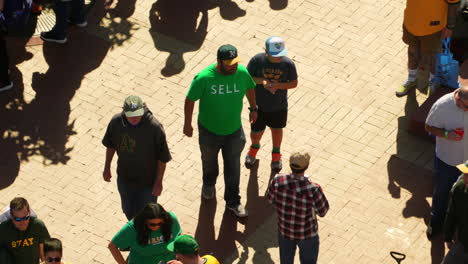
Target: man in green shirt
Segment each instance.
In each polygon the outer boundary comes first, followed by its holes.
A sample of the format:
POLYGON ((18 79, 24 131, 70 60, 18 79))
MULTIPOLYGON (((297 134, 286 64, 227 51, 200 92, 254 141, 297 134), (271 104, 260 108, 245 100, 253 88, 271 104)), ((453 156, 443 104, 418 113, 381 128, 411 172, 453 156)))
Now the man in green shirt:
POLYGON ((255 97, 255 83, 244 66, 238 64, 239 60, 235 46, 227 44, 220 47, 217 53, 217 63, 210 65, 195 76, 188 91, 184 107, 184 115, 185 119, 183 133, 190 138, 193 134, 192 117, 195 101, 200 100, 198 120, 199 136, 199 142, 202 159, 203 179, 202 196, 206 199, 212 199, 219 170, 217 158, 220 150, 223 151, 225 190, 224 197, 228 209, 232 210, 238 217, 247 217, 247 212, 240 202, 239 188, 240 178, 240 156, 246 141, 241 122, 241 115, 244 95, 246 95, 250 105, 250 123, 255 122, 257 117, 257 107, 255 97))
POLYGON ((443 261, 442 264, 464 264, 468 263, 468 160, 464 164, 457 165, 457 167, 463 174, 461 178, 455 183, 451 191, 449 206, 445 220, 445 241, 449 249, 450 249, 443 261))
POLYGON ((35 217, 31 217, 28 201, 21 197, 16 197, 10 203, 10 207, 11 219, 8 220, 0 224, 0 248, 3 248, 10 256, 13 264, 38 264, 40 260, 44 261, 43 244, 44 240, 50 238, 48 231, 43 222, 35 217))

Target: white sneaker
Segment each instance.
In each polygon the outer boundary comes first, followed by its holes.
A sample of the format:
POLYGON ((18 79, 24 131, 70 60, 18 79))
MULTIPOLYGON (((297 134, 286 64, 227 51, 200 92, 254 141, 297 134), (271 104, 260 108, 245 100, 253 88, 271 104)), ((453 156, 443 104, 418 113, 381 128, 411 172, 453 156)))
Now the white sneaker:
POLYGON ((233 207, 231 207, 227 206, 227 208, 233 212, 238 217, 247 217, 248 215, 248 213, 244 206, 241 204, 238 205, 233 207))

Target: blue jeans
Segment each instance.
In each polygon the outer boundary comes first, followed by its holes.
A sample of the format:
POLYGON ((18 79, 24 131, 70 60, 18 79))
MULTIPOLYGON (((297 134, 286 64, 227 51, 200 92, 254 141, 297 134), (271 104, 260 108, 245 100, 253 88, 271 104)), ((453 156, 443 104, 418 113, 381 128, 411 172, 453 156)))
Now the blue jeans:
POLYGON ((224 198, 228 207, 233 207, 240 204, 239 186, 240 182, 240 156, 246 142, 245 135, 242 127, 230 135, 217 135, 209 131, 200 124, 198 124, 199 132, 199 142, 201 154, 203 175, 203 186, 215 186, 219 173, 218 154, 221 149, 224 162, 224 175, 225 187, 224 198))
POLYGON ((299 247, 300 261, 301 264, 316 264, 317 262, 319 250, 319 236, 317 235, 311 238, 302 240, 290 240, 282 236, 280 232, 278 232, 278 236, 280 255, 280 264, 294 264, 294 260, 296 249, 296 247, 299 247))
POLYGON ((122 209, 128 220, 131 220, 146 204, 151 202, 156 203, 158 198, 152 195, 152 186, 146 187, 139 187, 129 184, 126 180, 121 177, 117 177, 117 185, 118 189, 121 199, 121 203, 122 209))
POLYGON ((85 5, 84 0, 75 0, 67 1, 55 0, 55 5, 54 9, 56 20, 55 24, 51 31, 59 37, 66 37, 67 35, 68 19, 73 23, 81 23, 85 21, 85 5))
POLYGON ((447 164, 441 160, 436 156, 435 159, 435 167, 436 173, 433 182, 433 195, 431 217, 431 226, 435 232, 441 231, 443 225, 448 204, 449 194, 451 189, 461 173, 456 167, 447 164))

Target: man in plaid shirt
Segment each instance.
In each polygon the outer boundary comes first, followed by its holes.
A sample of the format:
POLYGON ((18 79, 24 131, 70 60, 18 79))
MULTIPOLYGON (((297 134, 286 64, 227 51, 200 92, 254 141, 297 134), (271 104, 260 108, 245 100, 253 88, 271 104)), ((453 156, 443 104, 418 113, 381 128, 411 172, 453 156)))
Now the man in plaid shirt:
POLYGON ((309 153, 303 153, 295 152, 290 157, 290 166, 292 173, 288 174, 277 174, 269 185, 266 195, 269 202, 275 205, 278 217, 278 226, 279 232, 278 236, 280 253, 280 264, 293 264, 296 248, 299 247, 300 260, 301 264, 314 264, 317 262, 319 247, 318 224, 316 215, 323 217, 327 212, 329 208, 329 204, 319 184, 311 182, 305 172, 309 165, 310 157, 309 153))

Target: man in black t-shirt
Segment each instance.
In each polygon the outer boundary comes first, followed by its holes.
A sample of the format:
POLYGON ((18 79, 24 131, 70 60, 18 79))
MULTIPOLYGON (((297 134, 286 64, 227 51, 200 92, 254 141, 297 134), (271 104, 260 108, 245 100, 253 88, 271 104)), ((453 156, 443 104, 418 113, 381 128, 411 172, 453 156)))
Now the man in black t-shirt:
POLYGON ((265 51, 254 56, 249 62, 247 68, 257 85, 255 90, 258 108, 258 116, 256 122, 251 125, 251 146, 245 160, 246 167, 249 168, 256 162, 256 155, 260 147, 260 141, 267 126, 271 129, 273 145, 271 168, 273 171, 278 172, 282 169, 281 154, 280 148, 283 136, 283 129, 286 125, 287 119, 288 104, 287 99, 287 90, 297 87, 298 82, 296 68, 294 62, 287 57, 287 52, 284 41, 279 37, 274 36, 267 39, 265 51))
POLYGON ((35 217, 31 217, 31 212, 27 200, 21 197, 15 197, 10 203, 10 209, 11 219, 8 220, 0 224, 0 263, 5 264, 13 263, 14 264, 37 264, 42 260, 44 260, 43 246, 44 240, 50 238, 49 232, 43 222, 35 217))
POLYGON ((117 166, 117 184, 119 193, 121 197, 122 209, 128 220, 132 219, 147 203, 151 202, 155 203, 163 188, 162 183, 166 165, 171 159, 171 155, 168 148, 166 137, 163 127, 147 108, 140 97, 132 95, 126 98, 124 104, 122 112, 115 115, 110 122, 107 128, 106 133, 102 141, 103 145, 107 148, 105 165, 103 175, 104 180, 109 182, 112 176, 110 168, 113 157, 116 151, 118 155, 117 166))

